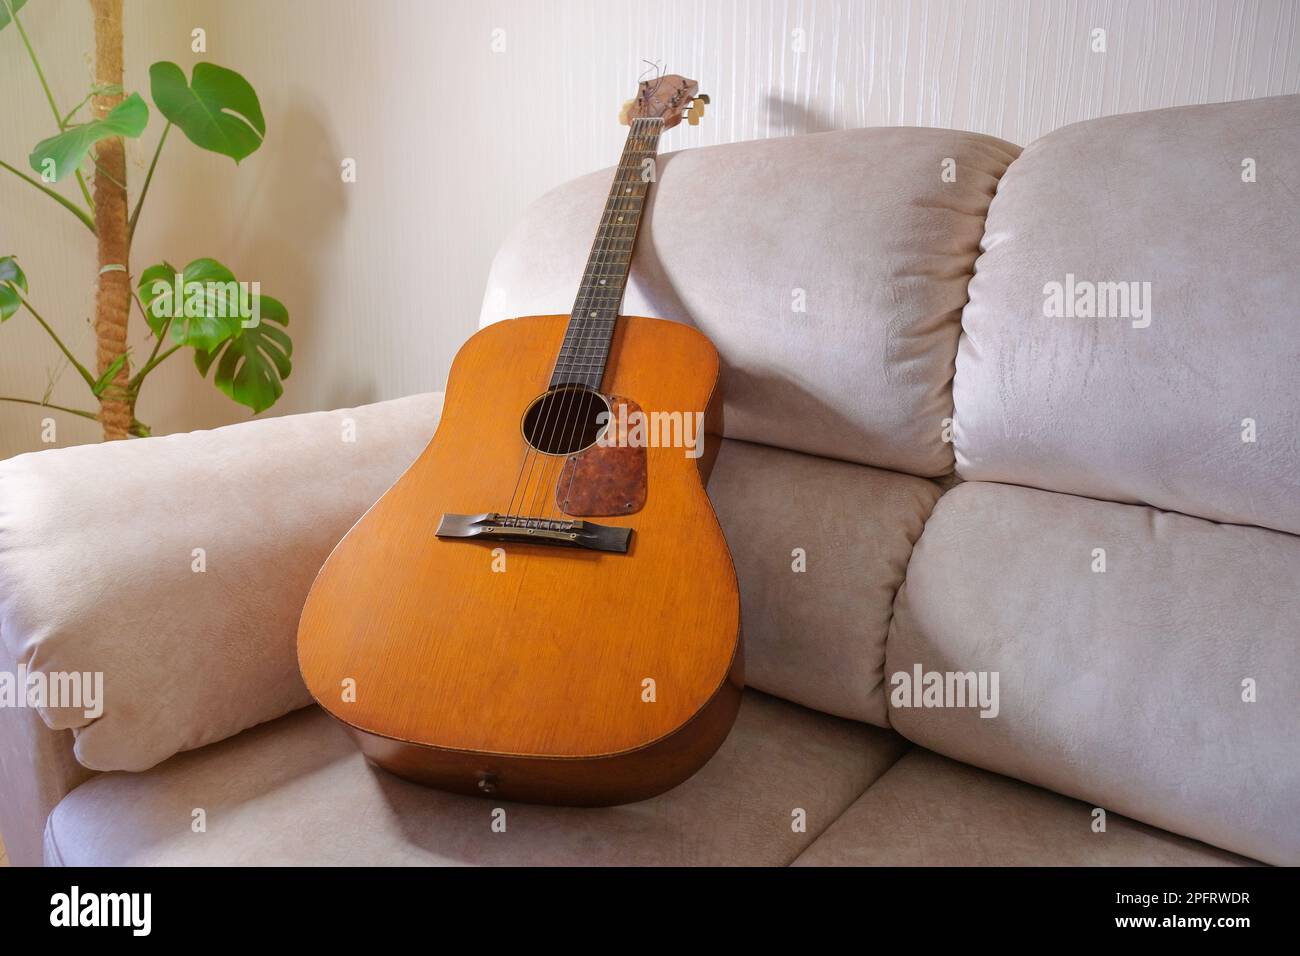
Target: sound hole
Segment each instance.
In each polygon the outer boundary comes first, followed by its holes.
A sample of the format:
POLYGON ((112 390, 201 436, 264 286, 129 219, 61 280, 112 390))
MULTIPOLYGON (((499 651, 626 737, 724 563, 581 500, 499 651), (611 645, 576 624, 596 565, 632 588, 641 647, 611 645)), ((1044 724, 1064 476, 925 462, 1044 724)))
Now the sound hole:
POLYGON ((535 400, 525 414, 522 424, 523 435, 528 444, 542 453, 553 455, 570 455, 592 446, 606 426, 598 417, 609 412, 608 404, 599 393, 589 388, 574 385, 557 387, 535 400))

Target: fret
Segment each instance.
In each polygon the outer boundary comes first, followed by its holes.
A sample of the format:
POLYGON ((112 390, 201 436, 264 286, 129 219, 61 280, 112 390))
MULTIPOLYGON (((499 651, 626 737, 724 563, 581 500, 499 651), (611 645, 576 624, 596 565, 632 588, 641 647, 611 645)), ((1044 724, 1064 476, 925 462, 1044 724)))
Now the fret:
POLYGON ((643 207, 651 183, 643 177, 647 159, 654 161, 663 121, 657 118, 643 118, 632 121, 598 225, 550 385, 579 384, 598 389, 607 364, 619 307, 624 295, 643 207))

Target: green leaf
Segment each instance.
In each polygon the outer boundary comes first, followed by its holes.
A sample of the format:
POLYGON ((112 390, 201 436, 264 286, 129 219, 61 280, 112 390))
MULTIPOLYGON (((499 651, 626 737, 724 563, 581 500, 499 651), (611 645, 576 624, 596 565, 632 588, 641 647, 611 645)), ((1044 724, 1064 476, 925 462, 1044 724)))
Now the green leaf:
POLYGON ((20 287, 25 293, 28 289, 26 277, 13 256, 0 257, 0 323, 8 319, 21 307, 21 299, 17 290, 20 287))
POLYGON ((170 298, 165 298, 164 293, 171 295, 174 291, 174 277, 178 270, 167 261, 146 268, 137 283, 138 294, 143 305, 147 323, 155 336, 162 334, 162 329, 170 316, 170 298), (155 314, 156 310, 163 314, 155 314))
POLYGON ((218 388, 229 397, 257 413, 271 407, 283 393, 282 381, 291 374, 292 342, 282 327, 288 323, 288 311, 281 302, 269 296, 257 296, 260 324, 248 328, 240 327, 237 334, 221 349, 210 351, 196 351, 195 362, 200 374, 205 376, 215 360, 217 365, 214 381, 218 388))
POLYGON ((20 298, 9 284, 0 285, 0 322, 6 321, 17 311, 21 304, 20 298))
POLYGON ((137 287, 151 327, 157 335, 170 318, 170 335, 176 342, 195 347, 194 361, 202 377, 216 364, 215 384, 227 396, 259 413, 269 407, 283 394, 282 381, 291 374, 292 343, 284 328, 290 320, 285 306, 272 296, 256 295, 252 303, 258 324, 244 327, 253 317, 243 315, 243 294, 232 271, 211 257, 191 261, 183 270, 180 309, 175 309, 177 270, 166 261, 147 268, 140 276, 137 287))
POLYGON ((0 283, 13 283, 26 292, 28 288, 26 276, 18 265, 15 257, 11 256, 0 257, 0 283))
POLYGON ((121 354, 107 367, 102 375, 91 386, 93 394, 99 398, 111 383, 113 379, 126 362, 130 351, 121 354))
POLYGON ((205 351, 213 350, 236 334, 242 322, 240 292, 236 278, 228 268, 210 257, 191 261, 181 273, 183 283, 178 302, 175 287, 176 269, 167 261, 150 267, 142 273, 137 286, 149 325, 155 335, 160 334, 168 319, 172 320, 170 335, 175 342, 205 351))
POLYGON ((4 29, 10 22, 10 9, 15 13, 26 5, 27 0, 0 0, 0 30, 4 29))
POLYGON ((170 61, 161 61, 150 66, 151 92, 155 105, 168 120, 181 129, 195 146, 233 158, 237 163, 259 147, 265 134, 265 123, 256 93, 241 74, 204 61, 194 67, 191 84, 187 85, 182 69, 170 61))
POLYGON ((138 93, 134 93, 118 105, 104 118, 70 128, 38 143, 29 156, 30 167, 45 178, 47 161, 54 161, 53 180, 57 182, 76 171, 89 149, 97 142, 114 136, 139 137, 148 123, 148 107, 138 93))

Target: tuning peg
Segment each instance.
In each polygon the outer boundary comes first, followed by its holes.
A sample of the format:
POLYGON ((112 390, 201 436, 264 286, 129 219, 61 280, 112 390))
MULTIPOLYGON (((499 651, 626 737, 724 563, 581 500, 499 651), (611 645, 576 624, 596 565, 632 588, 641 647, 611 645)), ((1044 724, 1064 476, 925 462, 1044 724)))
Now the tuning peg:
POLYGON ((622 106, 619 115, 619 123, 622 125, 630 125, 630 112, 635 103, 635 100, 627 100, 622 106))
POLYGON ((702 103, 707 105, 711 102, 710 97, 706 94, 699 94, 693 99, 697 102, 702 103))
POLYGON ((704 114, 704 104, 698 97, 687 113, 687 120, 690 125, 697 125, 704 114))

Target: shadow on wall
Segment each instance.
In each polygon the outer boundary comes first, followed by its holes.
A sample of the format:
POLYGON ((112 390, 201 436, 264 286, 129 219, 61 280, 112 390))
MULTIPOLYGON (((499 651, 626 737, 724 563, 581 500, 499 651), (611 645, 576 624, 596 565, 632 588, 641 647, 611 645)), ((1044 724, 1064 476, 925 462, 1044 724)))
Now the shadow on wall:
POLYGON ((331 369, 321 366, 329 352, 321 339, 322 325, 313 319, 322 311, 340 306, 319 300, 320 271, 331 263, 343 268, 348 266, 338 242, 347 201, 340 175, 341 150, 328 125, 328 106, 313 93, 301 87, 290 90, 291 106, 283 116, 282 141, 297 148, 279 150, 249 199, 250 212, 260 213, 258 226, 248 238, 248 259, 264 270, 267 288, 283 289, 290 309, 294 356, 294 374, 286 383, 286 395, 280 400, 290 406, 295 377, 324 379, 332 384, 324 408, 335 408, 367 403, 376 399, 375 383, 363 379, 356 368, 331 369))
MULTIPOLYGON (((320 270, 338 259, 337 240, 347 204, 335 159, 340 153, 328 124, 327 106, 308 90, 295 86, 284 93, 288 106, 268 119, 268 143, 228 178, 237 208, 218 211, 216 206, 231 199, 222 188, 203 193, 191 182, 175 202, 160 203, 150 212, 158 219, 155 248, 184 261, 197 255, 211 255, 227 263, 241 280, 261 282, 263 292, 283 301, 290 313, 289 332, 293 342, 293 370, 280 400, 262 416, 269 417, 300 410, 293 402, 294 382, 322 376, 333 382, 349 382, 345 389, 329 397, 333 407, 368 402, 375 392, 373 384, 359 381, 352 368, 344 376, 320 367, 323 351, 315 316, 330 305, 318 299, 320 270), (204 236, 194 223, 231 221, 229 234, 204 236), (184 257, 170 251, 189 250, 184 257)), ((215 427, 252 417, 249 412, 213 387, 211 370, 205 380, 199 378, 187 350, 183 359, 162 367, 144 391, 140 418, 153 425, 155 435, 215 427), (167 406, 159 409, 153 402, 167 395, 167 406)), ((200 168, 190 167, 191 175, 201 175, 200 168)))
POLYGON ((767 116, 774 129, 783 135, 797 135, 831 131, 842 128, 835 124, 828 112, 805 105, 801 105, 774 93, 767 96, 766 103, 767 116))

